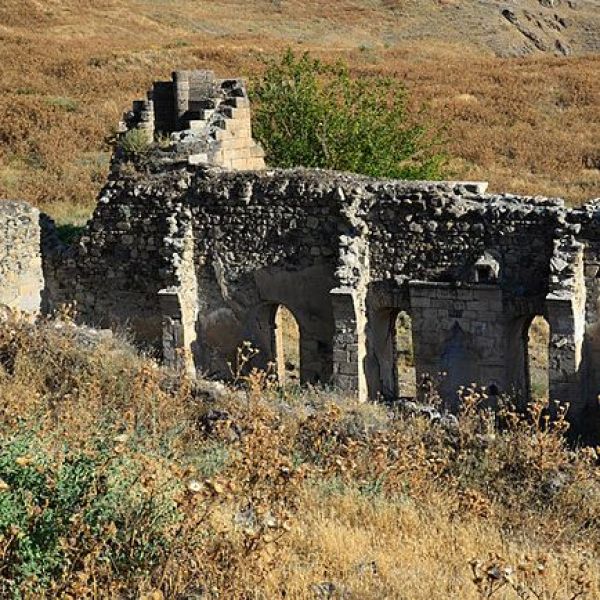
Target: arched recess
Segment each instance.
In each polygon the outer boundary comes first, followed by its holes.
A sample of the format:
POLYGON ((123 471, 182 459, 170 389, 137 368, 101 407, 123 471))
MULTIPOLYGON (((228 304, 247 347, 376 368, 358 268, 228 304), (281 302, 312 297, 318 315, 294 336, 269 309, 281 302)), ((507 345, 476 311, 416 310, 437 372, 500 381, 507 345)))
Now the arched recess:
POLYGON ((440 387, 440 392, 446 408, 454 412, 458 411, 460 403, 459 388, 479 381, 478 360, 468 335, 460 326, 458 322, 455 322, 443 347, 440 363, 441 369, 444 374, 440 387))
POLYGON ((389 400, 396 400, 400 398, 414 397, 416 393, 416 387, 413 348, 413 336, 411 319, 408 312, 397 309, 386 309, 374 310, 369 316, 368 325, 368 354, 366 364, 367 381, 369 390, 369 398, 374 399, 383 398, 389 400))
POLYGON ((298 381, 303 384, 327 383, 331 376, 331 346, 326 337, 328 333, 324 327, 319 327, 320 321, 313 322, 300 310, 283 303, 262 303, 253 310, 252 317, 247 321, 248 325, 244 335, 259 351, 249 366, 273 371, 280 382, 298 381))
POLYGON ((301 342, 300 337, 300 328, 298 323, 292 312, 285 306, 280 304, 275 306, 273 321, 273 333, 274 337, 273 342, 276 373, 279 383, 283 385, 300 381, 301 365, 300 346, 301 342))
POLYGON ((538 315, 529 321, 524 333, 524 338, 526 343, 525 360, 525 364, 527 399, 529 401, 540 399, 548 399, 549 389, 549 356, 550 328, 546 319, 542 316, 538 315))

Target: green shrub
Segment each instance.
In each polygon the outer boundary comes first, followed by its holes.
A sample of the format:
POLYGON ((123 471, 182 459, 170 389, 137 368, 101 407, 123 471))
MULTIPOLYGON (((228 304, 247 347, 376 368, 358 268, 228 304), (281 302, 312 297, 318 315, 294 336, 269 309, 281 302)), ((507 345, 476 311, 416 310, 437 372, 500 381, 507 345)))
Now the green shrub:
POLYGON ((168 543, 163 533, 179 519, 176 503, 172 500, 173 486, 165 485, 160 493, 148 493, 143 484, 144 467, 140 462, 122 454, 109 443, 98 443, 94 453, 64 447, 62 453, 49 452, 33 433, 19 433, 13 439, 0 444, 0 547, 4 547, 4 559, 0 568, 0 596, 17 598, 58 588, 70 572, 83 570, 91 562, 110 565, 113 576, 126 578, 134 574, 148 573, 164 555, 168 543))
POLYGON ((150 150, 152 143, 149 137, 148 132, 142 129, 132 129, 118 139, 118 148, 128 157, 139 156, 145 154, 150 150))
POLYGON ((444 157, 439 152, 439 141, 426 126, 408 113, 406 91, 400 82, 391 77, 371 76, 358 79, 351 76, 348 67, 342 63, 329 65, 312 58, 306 53, 299 58, 289 49, 281 60, 268 62, 265 73, 252 84, 252 96, 254 103, 254 134, 265 148, 267 163, 283 168, 301 166, 333 169, 366 174, 371 176, 410 179, 435 179, 441 176, 444 157))

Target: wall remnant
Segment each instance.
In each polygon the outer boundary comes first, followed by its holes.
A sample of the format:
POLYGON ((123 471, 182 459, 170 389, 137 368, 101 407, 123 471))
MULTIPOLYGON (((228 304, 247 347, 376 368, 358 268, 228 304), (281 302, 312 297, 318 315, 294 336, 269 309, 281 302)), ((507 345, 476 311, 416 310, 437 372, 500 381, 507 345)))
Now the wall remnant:
POLYGON ((26 203, 5 200, 0 202, 0 308, 5 307, 29 313, 35 313, 41 310, 44 288, 44 279, 42 267, 42 232, 40 224, 40 212, 26 203))
MULTIPOLYGON (((135 106, 127 126, 172 132, 176 149, 170 153, 147 157, 131 164, 116 159, 91 220, 73 247, 48 250, 43 258, 48 308, 76 300, 81 320, 98 327, 128 327, 142 343, 155 345, 173 367, 226 379, 239 345, 248 340, 259 350, 254 366, 278 365, 277 309, 284 305, 296 318, 300 333, 300 381, 334 385, 363 399, 399 397, 394 364, 399 351, 393 330, 399 313, 406 313, 412 324, 412 343, 417 379, 440 378, 440 391, 447 406, 455 411, 460 401, 459 388, 475 383, 485 388, 493 398, 509 394, 524 403, 530 401, 527 331, 533 318, 542 314, 550 325, 549 368, 550 399, 569 404, 570 419, 581 426, 595 418, 600 384, 600 200, 576 209, 566 209, 563 200, 488 193, 480 183, 391 181, 320 170, 239 169, 215 150, 214 128, 205 127, 185 153, 178 148, 182 122, 187 127, 202 110, 219 111, 220 101, 209 106, 201 98, 247 99, 237 80, 217 81, 210 73, 178 72, 172 82, 156 84, 149 102, 135 106), (207 160, 193 160, 204 135, 207 160)), ((0 216, 6 235, 34 239, 22 229, 34 225, 0 216)), ((18 258, 4 246, 0 274, 22 272, 18 258)), ((3 303, 30 302, 13 286, 12 296, 4 292, 3 303)), ((36 273, 39 256, 23 270, 36 273)), ((20 204, 24 216, 34 212, 20 204)))
POLYGON ((146 132, 150 141, 156 134, 170 138, 170 151, 179 157, 186 156, 191 164, 203 163, 221 166, 229 170, 260 169, 265 167, 263 149, 252 139, 250 105, 244 82, 240 79, 216 79, 212 71, 178 71, 173 73, 171 81, 155 82, 146 99, 134 101, 132 109, 124 114, 119 128, 122 134, 135 128, 146 132))

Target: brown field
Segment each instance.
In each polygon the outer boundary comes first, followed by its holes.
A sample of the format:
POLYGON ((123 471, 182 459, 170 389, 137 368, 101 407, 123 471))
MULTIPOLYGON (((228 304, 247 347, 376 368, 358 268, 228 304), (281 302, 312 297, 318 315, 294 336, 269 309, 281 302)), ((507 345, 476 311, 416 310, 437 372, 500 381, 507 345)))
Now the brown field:
MULTIPOLYGON (((460 422, 455 429, 373 404, 357 405, 332 393, 299 389, 294 380, 282 389, 259 372, 216 394, 162 369, 119 339, 89 340, 69 327, 42 322, 36 329, 16 320, 0 327, 0 597, 168 600, 196 599, 425 600, 594 600, 600 597, 600 485, 597 450, 568 448, 562 420, 545 429, 539 403, 525 419, 509 410, 499 420, 476 408, 482 396, 467 392, 460 422)), ((575 204, 600 195, 600 57, 588 53, 597 41, 592 1, 581 0, 572 28, 584 22, 569 58, 534 52, 527 56, 499 57, 504 47, 521 55, 523 41, 497 16, 484 13, 492 3, 449 0, 338 0, 329 3, 294 0, 1 0, 0 5, 0 197, 23 198, 47 210, 62 223, 81 223, 88 217, 107 171, 112 130, 132 99, 141 96, 154 79, 167 77, 174 68, 211 68, 224 76, 258 74, 262 57, 275 55, 289 46, 332 60, 341 57, 350 63, 355 74, 393 73, 405 82, 414 107, 426 106, 430 124, 445 131, 450 178, 489 179, 492 190, 563 196, 575 204)), ((547 329, 538 321, 531 327, 532 389, 538 398, 547 394, 547 329)), ((288 314, 283 332, 290 375, 298 376, 298 326, 288 314)), ((407 324, 399 322, 400 377, 413 378, 407 324)), ((532 10, 537 0, 519 3, 532 10)))
POLYGON ((260 57, 273 55, 290 46, 298 51, 309 50, 327 59, 344 58, 358 76, 376 72, 393 73, 405 82, 414 107, 427 106, 429 122, 444 131, 450 158, 448 177, 489 180, 492 190, 565 197, 574 204, 600 195, 600 58, 591 54, 560 58, 538 52, 522 58, 498 58, 492 50, 510 33, 502 23, 490 19, 470 34, 456 28, 455 5, 470 7, 469 3, 358 1, 342 0, 332 3, 288 1, 216 2, 145 0, 76 2, 64 1, 5 0, 0 5, 0 55, 3 59, 0 86, 0 197, 23 198, 41 206, 62 221, 79 222, 88 215, 107 170, 110 134, 131 100, 142 95, 154 79, 167 77, 174 67, 210 67, 224 76, 234 74, 250 76, 260 70, 260 57), (487 40, 496 27, 499 36, 487 40))
POLYGON ((451 428, 373 404, 358 405, 347 399, 313 390, 279 389, 259 373, 241 379, 241 388, 224 390, 216 397, 181 377, 161 371, 153 361, 138 357, 123 340, 91 339, 64 324, 59 330, 51 322, 34 327, 11 321, 0 332, 0 597, 174 600, 188 599, 473 600, 493 599, 594 600, 600 597, 600 484, 596 452, 590 449, 568 450, 561 418, 550 430, 542 426, 541 405, 533 405, 529 420, 507 411, 501 429, 492 416, 475 408, 482 396, 466 393, 459 426, 451 428))

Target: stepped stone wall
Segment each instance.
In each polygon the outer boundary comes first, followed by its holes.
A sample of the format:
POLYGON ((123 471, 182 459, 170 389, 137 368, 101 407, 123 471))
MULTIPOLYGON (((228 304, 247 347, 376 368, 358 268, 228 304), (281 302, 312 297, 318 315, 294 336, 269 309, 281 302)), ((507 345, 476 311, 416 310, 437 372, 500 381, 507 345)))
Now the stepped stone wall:
POLYGON ((244 82, 240 79, 216 79, 212 71, 178 71, 173 73, 171 81, 154 83, 145 100, 134 101, 131 111, 124 114, 120 132, 124 134, 133 129, 139 129, 146 132, 150 141, 157 134, 170 137, 172 143, 170 150, 178 156, 187 156, 190 163, 218 165, 230 170, 261 169, 265 167, 263 149, 252 139, 250 105, 244 82))
POLYGON ((218 81, 208 74, 178 75, 171 82, 154 86, 154 100, 129 117, 128 128, 172 129, 172 147, 131 162, 117 155, 93 216, 77 242, 66 248, 47 230, 34 229, 40 215, 25 205, 7 203, 0 213, 0 226, 15 242, 1 244, 0 272, 8 283, 0 301, 12 306, 29 303, 31 288, 44 295, 44 310, 75 301, 82 321, 101 328, 124 328, 132 331, 141 344, 154 347, 172 367, 226 379, 240 345, 249 340, 259 351, 251 366, 282 368, 278 307, 286 306, 296 318, 300 332, 300 380, 304 383, 332 385, 362 399, 396 399, 401 395, 396 372, 400 341, 394 329, 400 311, 412 320, 412 347, 420 395, 433 380, 440 379, 440 392, 448 408, 456 410, 460 402, 459 388, 475 383, 486 388, 492 405, 505 393, 525 405, 532 397, 528 343, 529 327, 535 316, 545 316, 550 330, 548 383, 551 399, 569 405, 570 419, 581 429, 592 424, 599 432, 598 397, 600 390, 600 200, 569 210, 560 199, 485 194, 485 184, 452 182, 401 182, 319 170, 238 169, 220 159, 197 160, 198 153, 208 155, 222 142, 211 134, 226 129, 208 126, 201 135, 185 133, 178 127, 205 116, 211 121, 219 107, 244 108, 218 102, 196 105, 196 98, 245 98, 236 80, 218 81))

